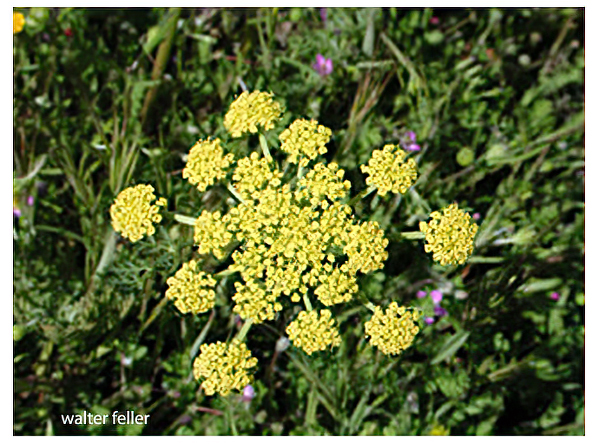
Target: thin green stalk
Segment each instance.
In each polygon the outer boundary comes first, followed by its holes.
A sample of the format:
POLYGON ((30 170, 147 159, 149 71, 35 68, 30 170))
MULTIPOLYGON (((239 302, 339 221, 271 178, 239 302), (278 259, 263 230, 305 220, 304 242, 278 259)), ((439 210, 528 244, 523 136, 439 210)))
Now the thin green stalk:
POLYGON ((306 306, 307 311, 312 311, 312 306, 309 298, 307 294, 308 293, 304 293, 303 295, 303 299, 304 303, 306 306))
POLYGON ((261 133, 260 132, 259 137, 260 145, 264 155, 267 159, 268 160, 272 159, 265 136, 261 133))
POLYGON ((187 225, 194 226, 196 221, 196 218, 179 214, 174 214, 174 219, 178 222, 187 225))
POLYGON ((425 237, 424 233, 423 233, 419 231, 416 231, 412 232, 404 232, 400 233, 400 236, 405 239, 413 240, 417 240, 424 239, 425 237))
POLYGON ((366 197, 376 190, 376 189, 377 188, 372 186, 364 190, 357 195, 352 198, 349 203, 349 206, 352 206, 362 199, 366 197))
POLYGON ((242 197, 238 192, 231 184, 227 184, 227 188, 230 193, 237 199, 242 203, 245 203, 244 199, 242 197))
POLYGON ((370 302, 365 302, 363 305, 368 309, 373 312, 375 312, 376 308, 376 307, 373 303, 369 301, 370 302))
POLYGON ((253 323, 253 320, 254 319, 250 318, 245 321, 245 322, 241 329, 237 334, 234 339, 238 340, 241 342, 244 340, 247 334, 253 323))

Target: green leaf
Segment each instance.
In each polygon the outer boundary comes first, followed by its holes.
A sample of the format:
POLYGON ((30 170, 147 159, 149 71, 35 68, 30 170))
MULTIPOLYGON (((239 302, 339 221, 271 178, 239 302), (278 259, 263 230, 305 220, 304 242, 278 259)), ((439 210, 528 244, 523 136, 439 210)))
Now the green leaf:
POLYGON ((437 364, 454 355, 465 342, 469 336, 470 332, 465 331, 457 332, 444 343, 441 349, 437 355, 433 359, 430 364, 434 365, 437 364))

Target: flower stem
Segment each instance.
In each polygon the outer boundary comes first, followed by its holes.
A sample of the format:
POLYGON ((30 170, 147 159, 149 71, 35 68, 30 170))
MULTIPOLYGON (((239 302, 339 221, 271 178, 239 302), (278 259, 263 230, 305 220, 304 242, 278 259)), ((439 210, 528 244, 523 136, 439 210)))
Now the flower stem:
POLYGON ((227 183, 227 188, 232 195, 236 198, 242 203, 245 203, 244 199, 242 197, 233 186, 229 183, 228 185, 227 183))
POLYGON ((303 299, 304 303, 306 306, 307 311, 311 311, 312 310, 312 306, 309 298, 307 294, 308 293, 304 293, 303 295, 303 299))
POLYGON ((425 234, 419 231, 415 231, 413 232, 404 232, 400 233, 401 237, 405 239, 416 240, 425 238, 425 234))
POLYGON ((376 188, 372 186, 364 190, 357 195, 352 198, 349 203, 349 206, 352 206, 360 200, 364 198, 376 190, 376 188))
POLYGON ((196 218, 179 214, 174 214, 174 219, 178 222, 187 225, 195 226, 196 218))
POLYGON ((241 329, 237 334, 234 339, 240 340, 238 341, 243 342, 253 322, 253 318, 248 318, 245 322, 241 329))
POLYGON ((260 132, 259 137, 260 145, 264 155, 269 161, 273 158, 272 157, 269 150, 265 136, 261 133, 260 132))
POLYGON ((371 302, 366 302, 365 301, 364 306, 373 312, 375 312, 376 308, 376 306, 371 302))

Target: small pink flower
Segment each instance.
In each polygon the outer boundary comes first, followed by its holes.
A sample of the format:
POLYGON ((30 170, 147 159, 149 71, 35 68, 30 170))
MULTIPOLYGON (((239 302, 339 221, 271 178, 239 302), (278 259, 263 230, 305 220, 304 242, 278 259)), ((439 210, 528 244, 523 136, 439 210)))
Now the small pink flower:
POLYGON ((434 303, 434 304, 438 304, 442 301, 443 297, 442 293, 438 290, 432 290, 430 294, 431 298, 434 303))
POLYGON ((550 296, 553 300, 557 301, 561 298, 560 297, 559 293, 555 292, 553 292, 550 296))
POLYGON ((29 196, 27 200, 27 204, 30 206, 33 206, 34 202, 34 200, 33 196, 29 196))
POLYGON ((320 16, 322 21, 326 23, 327 19, 327 8, 320 8, 320 16))
POLYGON ((472 216, 472 217, 475 221, 479 220, 481 216, 480 213, 474 213, 472 216))
POLYGON ((434 323, 434 321, 435 321, 433 317, 425 317, 424 319, 426 323, 430 325, 434 323))
POLYGON ((242 401, 246 402, 250 402, 255 396, 255 391, 251 385, 246 385, 243 391, 242 397, 242 401))
POLYGON ((427 292, 422 290, 419 290, 416 294, 417 297, 419 298, 423 298, 427 296, 427 292))
POLYGON ((411 144, 409 144, 406 148, 407 151, 420 151, 421 147, 417 144, 413 143, 411 144))
POLYGON ((321 54, 317 54, 316 58, 316 62, 313 64, 313 68, 323 77, 328 75, 332 73, 333 68, 333 64, 332 59, 327 59, 321 54))
POLYGON ((443 307, 439 306, 435 306, 434 310, 434 314, 439 317, 441 317, 447 315, 448 313, 443 307))
POLYGON ((432 18, 431 16, 430 23, 433 25, 438 25, 440 20, 439 19, 438 17, 434 16, 432 18))

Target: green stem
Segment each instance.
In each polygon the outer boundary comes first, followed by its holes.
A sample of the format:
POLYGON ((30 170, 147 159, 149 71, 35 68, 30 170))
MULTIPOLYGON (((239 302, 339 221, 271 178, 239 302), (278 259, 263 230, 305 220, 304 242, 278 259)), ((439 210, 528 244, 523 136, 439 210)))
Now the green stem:
POLYGON ((364 306, 373 312, 375 312, 376 308, 376 306, 371 302, 366 302, 365 301, 364 306))
POLYGON ((264 155, 269 161, 273 158, 272 157, 269 150, 265 136, 261 133, 260 132, 259 137, 260 145, 264 155))
POLYGON ((196 218, 179 214, 174 214, 174 219, 178 222, 187 225, 195 226, 196 218))
POLYGON ((305 306, 306 304, 306 308, 308 311, 312 311, 312 306, 309 298, 307 294, 308 293, 304 293, 303 295, 303 299, 305 306))
POLYGON ((423 233, 419 231, 415 231, 413 232, 404 232, 400 233, 400 236, 405 239, 414 240, 424 239, 425 237, 424 233, 423 233))
POLYGON ((250 318, 245 321, 245 322, 241 329, 237 334, 234 339, 238 339, 242 343, 245 338, 247 334, 253 323, 253 320, 254 319, 250 318))
POLYGON ((227 184, 227 188, 232 195, 242 203, 245 203, 244 199, 242 197, 238 192, 231 184, 227 184))
POLYGON ((360 200, 366 197, 377 189, 376 188, 372 186, 364 190, 357 195, 352 198, 349 203, 349 206, 352 206, 360 200))

